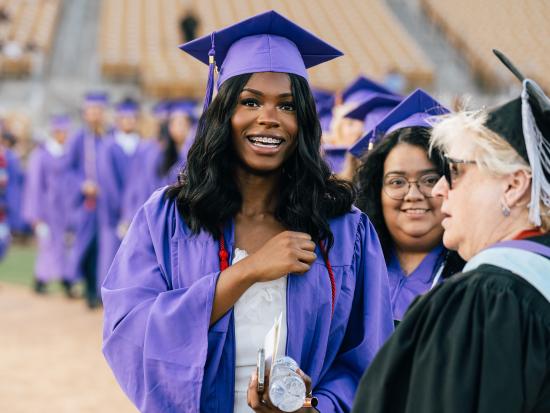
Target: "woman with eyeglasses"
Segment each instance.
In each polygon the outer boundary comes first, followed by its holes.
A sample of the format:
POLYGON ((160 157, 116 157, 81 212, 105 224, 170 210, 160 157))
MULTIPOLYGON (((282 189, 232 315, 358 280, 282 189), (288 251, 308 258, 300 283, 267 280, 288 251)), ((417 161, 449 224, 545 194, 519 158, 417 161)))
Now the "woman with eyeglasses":
POLYGON ((358 207, 369 215, 379 235, 388 268, 393 315, 396 324, 401 320, 412 301, 419 295, 427 291, 443 279, 460 270, 463 264, 462 260, 445 248, 442 243, 443 230, 442 226, 441 199, 432 197, 432 189, 440 178, 443 170, 440 155, 435 150, 431 157, 428 153, 430 130, 425 118, 447 111, 441 105, 419 89, 407 98, 375 126, 373 130, 362 139, 356 151, 367 141, 372 142, 378 138, 379 142, 369 151, 355 178, 359 190, 358 207))
POLYGON ((550 227, 550 100, 535 82, 522 76, 502 54, 496 53, 523 83, 522 96, 489 111, 463 112, 445 116, 433 126, 431 146, 445 153, 445 175, 433 188, 433 195, 442 200, 444 246, 456 251, 468 261, 463 271, 417 300, 411 307, 396 332, 384 346, 361 381, 352 411, 373 413, 392 412, 452 413, 473 412, 539 413, 550 412, 550 227))

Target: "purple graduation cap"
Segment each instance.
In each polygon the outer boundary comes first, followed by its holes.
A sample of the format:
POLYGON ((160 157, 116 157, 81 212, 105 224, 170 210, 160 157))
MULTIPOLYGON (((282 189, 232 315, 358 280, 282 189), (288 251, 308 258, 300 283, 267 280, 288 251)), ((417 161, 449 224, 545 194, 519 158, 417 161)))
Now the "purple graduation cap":
POLYGON ((197 120, 196 109, 196 102, 191 100, 179 100, 175 101, 170 105, 169 116, 170 117, 183 114, 186 115, 193 121, 197 120))
POLYGON ((90 105, 107 106, 108 104, 109 98, 107 93, 98 91, 90 91, 85 94, 84 99, 84 105, 90 105))
POLYGON ((160 121, 164 121, 165 120, 169 117, 170 111, 171 102, 167 100, 161 100, 154 105, 152 109, 153 116, 158 120, 160 121))
POLYGON ((340 56, 342 52, 317 37, 274 11, 269 11, 252 17, 218 31, 184 44, 179 48, 202 62, 209 65, 209 74, 204 109, 207 109, 211 101, 214 83, 214 69, 217 65, 219 71, 219 77, 217 83, 218 88, 228 79, 237 75, 262 72, 274 72, 295 74, 307 79, 307 69, 340 56))
POLYGON ((407 97, 365 135, 356 142, 348 151, 359 158, 366 152, 382 137, 396 130, 407 127, 432 127, 427 120, 432 117, 449 113, 447 109, 421 89, 417 89, 407 97))
POLYGON ((56 115, 52 115, 50 119, 50 126, 51 130, 56 131, 60 131, 65 132, 69 130, 71 125, 71 121, 70 117, 66 114, 58 114, 56 115))
POLYGON ((363 76, 359 76, 355 81, 342 91, 342 103, 357 103, 362 102, 376 94, 396 95, 390 90, 378 83, 363 76))
POLYGON ((116 105, 116 109, 117 115, 124 116, 137 116, 138 113, 140 108, 139 107, 139 103, 131 98, 127 98, 120 102, 116 105))
POLYGON ((370 131, 377 124, 404 99, 400 96, 377 93, 372 95, 357 106, 357 107, 346 114, 345 117, 362 121, 364 122, 363 130, 366 132, 370 131))

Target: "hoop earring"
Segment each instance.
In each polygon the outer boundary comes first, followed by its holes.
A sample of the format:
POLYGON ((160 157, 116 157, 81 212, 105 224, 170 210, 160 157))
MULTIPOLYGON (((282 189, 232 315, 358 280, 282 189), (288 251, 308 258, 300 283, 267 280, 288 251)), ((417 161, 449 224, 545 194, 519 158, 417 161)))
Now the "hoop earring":
POLYGON ((504 217, 509 217, 511 213, 511 209, 510 208, 503 199, 500 201, 501 205, 501 211, 504 217))

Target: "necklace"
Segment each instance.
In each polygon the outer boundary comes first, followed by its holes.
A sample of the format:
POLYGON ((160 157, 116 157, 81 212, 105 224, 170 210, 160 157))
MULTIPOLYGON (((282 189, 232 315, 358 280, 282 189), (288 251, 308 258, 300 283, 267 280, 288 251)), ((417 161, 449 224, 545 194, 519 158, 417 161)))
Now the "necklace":
MULTIPOLYGON (((323 256, 324 261, 327 268, 330 280, 331 288, 331 295, 332 301, 331 300, 332 315, 334 312, 335 301, 336 293, 336 284, 334 275, 332 267, 323 241, 319 241, 319 247, 323 256)), ((221 232, 218 240, 219 248, 218 254, 220 265, 220 270, 223 271, 229 267, 229 254, 226 248, 225 241, 223 234, 221 232)))

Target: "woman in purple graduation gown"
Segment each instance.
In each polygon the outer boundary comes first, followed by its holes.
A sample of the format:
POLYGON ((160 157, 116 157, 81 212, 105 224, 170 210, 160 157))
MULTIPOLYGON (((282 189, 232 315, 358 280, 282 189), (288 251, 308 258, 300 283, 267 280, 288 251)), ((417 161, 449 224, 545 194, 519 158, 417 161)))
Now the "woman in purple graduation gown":
POLYGON ((70 297, 74 297, 73 280, 67 269, 67 254, 66 233, 69 223, 67 219, 68 210, 66 188, 67 183, 65 169, 65 150, 64 146, 70 126, 70 118, 65 115, 58 115, 51 118, 51 135, 46 138, 43 144, 34 149, 29 158, 25 183, 22 214, 25 220, 32 225, 37 243, 37 253, 35 265, 35 292, 40 293, 46 292, 47 283, 57 279, 61 281, 66 294, 70 297))
POLYGON ((123 196, 122 214, 124 231, 126 230, 138 209, 151 195, 157 189, 177 182, 178 174, 185 165, 188 152, 194 140, 194 118, 195 103, 191 101, 172 102, 167 120, 161 123, 158 141, 149 142, 145 141, 141 142, 131 162, 129 170, 129 176, 142 176, 139 180, 128 180, 127 187, 123 196))
POLYGON ((181 47, 205 63, 214 53, 220 66, 219 92, 203 115, 180 184, 156 192, 136 214, 101 291, 105 308, 103 352, 123 390, 142 412, 278 412, 266 395, 256 391, 256 354, 276 315, 283 314, 281 329, 283 352, 295 360, 311 381, 311 394, 317 398, 320 412, 349 412, 360 376, 393 329, 386 271, 379 240, 367 217, 352 206, 354 192, 350 185, 333 177, 319 153, 321 131, 307 79, 306 68, 331 59, 342 53, 274 12, 267 12, 181 47))
MULTIPOLYGON (((365 146, 367 142, 378 142, 367 154, 355 178, 360 191, 357 205, 370 216, 380 238, 387 264, 393 313, 396 324, 401 320, 412 301, 443 279, 460 270, 464 263, 454 252, 447 251, 442 244, 443 230, 442 226, 441 199, 432 197, 431 191, 443 173, 440 154, 436 150, 429 156, 429 127, 428 118, 448 111, 420 89, 410 95, 382 120, 358 143, 358 147, 365 146)), ((359 148, 352 148, 356 154, 359 148)))

